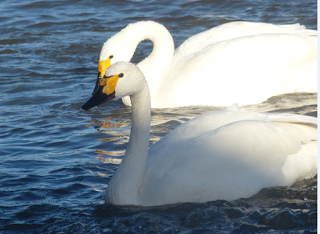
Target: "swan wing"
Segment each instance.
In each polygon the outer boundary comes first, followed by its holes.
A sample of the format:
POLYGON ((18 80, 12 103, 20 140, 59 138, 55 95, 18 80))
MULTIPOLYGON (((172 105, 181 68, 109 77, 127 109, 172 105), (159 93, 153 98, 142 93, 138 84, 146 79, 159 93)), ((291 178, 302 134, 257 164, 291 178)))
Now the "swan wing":
MULTIPOLYGON (((193 36, 188 39, 177 48, 174 55, 174 60, 179 61, 185 58, 190 56, 206 47, 222 41, 243 37, 262 34, 272 34, 285 33, 292 34, 301 32, 306 31, 305 26, 299 24, 285 25, 277 25, 265 23, 249 22, 230 22, 210 29, 200 33, 193 36)), ((308 31, 317 33, 313 30, 306 30, 308 31)))
POLYGON ((298 34, 293 35, 287 34, 265 34, 239 38, 221 42, 208 47, 196 53, 191 57, 185 59, 169 69, 159 89, 159 92, 154 100, 158 105, 171 103, 171 106, 183 105, 229 105, 236 101, 241 105, 253 103, 259 103, 274 95, 291 92, 317 92, 316 78, 317 70, 316 62, 317 60, 317 46, 305 37, 298 34), (162 94, 164 89, 167 95, 162 94), (161 95, 164 98, 156 98, 161 95))
MULTIPOLYGON (((249 197, 265 187, 281 185, 290 185, 297 180, 315 175, 317 164, 317 147, 316 142, 317 138, 316 121, 311 117, 304 117, 300 119, 296 116, 273 114, 255 115, 251 112, 246 114, 253 114, 253 118, 232 121, 207 132, 203 132, 197 136, 179 138, 173 134, 164 140, 165 144, 159 142, 159 149, 156 145, 150 149, 146 172, 141 192, 149 195, 145 198, 153 197, 154 201, 162 201, 159 203, 193 202, 202 202, 219 199, 231 200, 243 197, 249 197)), ((235 117, 237 112, 231 117, 233 112, 227 111, 220 116, 230 120, 235 117)), ((190 135, 194 134, 190 128, 190 135)), ((183 129, 186 135, 187 130, 183 129)))

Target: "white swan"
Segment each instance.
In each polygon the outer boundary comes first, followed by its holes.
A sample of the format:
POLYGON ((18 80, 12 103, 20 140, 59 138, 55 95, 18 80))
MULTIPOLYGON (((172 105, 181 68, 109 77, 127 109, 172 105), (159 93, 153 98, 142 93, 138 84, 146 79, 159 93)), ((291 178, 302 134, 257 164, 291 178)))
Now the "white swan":
POLYGON ((129 143, 123 161, 109 183, 105 196, 105 202, 120 205, 129 205, 152 206, 185 202, 205 202, 220 199, 232 200, 251 196, 264 187, 277 186, 281 185, 288 186, 292 185, 295 181, 314 176, 317 171, 317 118, 299 115, 249 112, 240 111, 235 105, 226 110, 204 114, 181 125, 157 142, 148 150, 149 145, 151 112, 150 97, 147 82, 138 68, 133 64, 122 62, 112 65, 106 72, 107 78, 102 79, 95 93, 81 108, 87 110, 113 98, 120 98, 129 95, 132 102, 132 125, 129 143))
MULTIPOLYGON (((263 23, 241 22, 235 22, 224 24, 198 34, 185 41, 179 48, 174 51, 174 42, 168 30, 161 24, 150 21, 143 21, 131 24, 109 39, 104 45, 100 53, 99 71, 102 77, 106 69, 112 64, 119 61, 130 61, 138 45, 142 40, 150 39, 154 45, 152 53, 137 65, 146 77, 151 92, 152 108, 159 108, 192 105, 230 105, 236 102, 241 105, 259 103, 274 95, 293 92, 317 92, 317 30, 306 30, 304 26, 298 24, 290 25, 276 25, 263 23)), ((128 97, 122 100, 127 105, 131 105, 128 97)))

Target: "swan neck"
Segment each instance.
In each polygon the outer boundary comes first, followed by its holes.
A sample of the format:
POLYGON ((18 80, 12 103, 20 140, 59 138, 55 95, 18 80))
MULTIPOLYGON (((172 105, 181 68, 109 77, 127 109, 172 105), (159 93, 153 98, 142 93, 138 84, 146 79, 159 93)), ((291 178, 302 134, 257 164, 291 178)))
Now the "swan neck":
POLYGON ((139 95, 131 96, 132 108, 132 124, 129 143, 123 160, 121 164, 109 184, 106 195, 106 201, 114 204, 125 205, 140 205, 137 199, 145 171, 149 144, 150 133, 151 111, 150 94, 146 84, 146 88, 139 95))
MULTIPOLYGON (((136 96, 131 97, 132 107, 132 127, 130 137, 132 143, 136 140, 140 140, 139 145, 147 146, 143 148, 145 148, 146 154, 147 154, 149 142, 150 134, 151 113, 151 109, 150 94, 148 89, 147 88, 142 92, 136 96)), ((136 147, 136 145, 134 144, 130 144, 130 147, 136 147)))
POLYGON ((153 49, 150 55, 140 62, 138 66, 145 76, 149 86, 151 93, 157 87, 158 83, 162 76, 168 68, 171 62, 174 52, 174 42, 172 37, 168 30, 162 25, 154 22, 143 22, 143 24, 139 24, 136 31, 134 35, 137 35, 136 42, 136 46, 142 41, 148 39, 153 42, 153 49))

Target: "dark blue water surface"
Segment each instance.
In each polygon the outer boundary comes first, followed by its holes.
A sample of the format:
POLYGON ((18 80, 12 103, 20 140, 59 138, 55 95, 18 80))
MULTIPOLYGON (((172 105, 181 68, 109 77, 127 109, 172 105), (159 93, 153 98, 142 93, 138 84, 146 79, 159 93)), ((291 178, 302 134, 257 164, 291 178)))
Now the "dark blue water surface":
MULTIPOLYGON (((80 107, 90 96, 96 79, 98 56, 102 45, 108 38, 130 23, 142 20, 154 20, 165 25, 171 33, 177 46, 189 37, 202 31, 221 24, 238 20, 284 24, 300 23, 311 29, 317 29, 317 4, 316 0, 272 1, 259 0, 171 1, 133 1, 125 0, 115 1, 49 0, 41 1, 1 0, 0 5, 0 198, 0 233, 315 233, 317 225, 317 178, 302 181, 291 187, 268 188, 249 199, 241 199, 233 202, 215 201, 204 204, 184 204, 153 208, 119 207, 104 204, 104 193, 111 178, 120 163, 129 139, 130 127, 130 108, 124 107, 121 101, 114 101, 88 112, 82 111, 80 107)), ((200 114, 216 110, 223 107, 183 107, 185 108, 155 109, 152 113, 151 145, 181 123, 200 114)), ((248 110, 285 112, 316 115, 317 107, 317 94, 298 93, 273 97, 260 104, 243 107, 248 110)), ((143 42, 139 46, 133 61, 137 62, 149 54, 153 45, 149 42, 143 42)))

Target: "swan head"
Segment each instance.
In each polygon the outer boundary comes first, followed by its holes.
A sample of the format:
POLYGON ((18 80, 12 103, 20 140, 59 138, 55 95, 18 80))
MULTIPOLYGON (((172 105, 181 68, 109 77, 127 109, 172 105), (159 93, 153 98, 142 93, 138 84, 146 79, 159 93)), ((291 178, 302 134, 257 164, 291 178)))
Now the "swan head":
POLYGON ((129 62, 133 56, 137 45, 137 43, 130 40, 128 40, 128 34, 131 29, 131 24, 125 28, 120 31, 120 32, 113 36, 105 42, 101 50, 99 58, 98 70, 98 74, 95 87, 93 93, 95 92, 97 88, 99 83, 104 76, 106 71, 111 65, 121 61, 129 62))
POLYGON ((111 66, 111 64, 113 64, 122 61, 129 62, 133 56, 133 55, 135 51, 137 42, 132 43, 132 40, 128 40, 128 34, 130 34, 131 25, 130 25, 125 28, 120 31, 120 32, 113 36, 105 42, 101 50, 99 58, 99 63, 98 70, 101 75, 101 77, 104 77, 105 72, 107 68, 111 66))
POLYGON ((82 105, 82 109, 87 110, 95 106, 97 106, 115 98, 118 99, 127 96, 134 96, 140 93, 147 85, 147 83, 142 73, 137 66, 131 63, 125 62, 119 62, 110 66, 110 68, 106 71, 105 75, 99 82, 95 91, 93 95, 86 103, 82 105))

